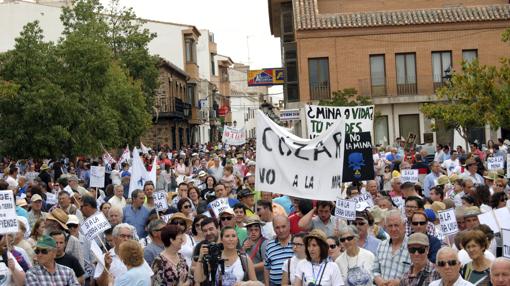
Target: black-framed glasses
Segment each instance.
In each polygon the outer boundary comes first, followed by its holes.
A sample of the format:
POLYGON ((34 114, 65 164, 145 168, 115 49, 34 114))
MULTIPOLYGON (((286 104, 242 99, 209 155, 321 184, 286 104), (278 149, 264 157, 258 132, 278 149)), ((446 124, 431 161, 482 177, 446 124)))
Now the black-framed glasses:
POLYGON ((405 208, 408 209, 418 209, 418 207, 416 206, 407 206, 406 204, 405 208))
POLYGON ((329 247, 330 249, 334 249, 338 246, 335 244, 330 244, 329 247))
POLYGON ((170 223, 173 225, 177 225, 186 226, 186 223, 183 221, 182 221, 175 220, 170 223))
POLYGON ((426 250, 426 248, 425 247, 409 247, 408 250, 410 254, 417 254, 415 253, 424 254, 426 250))
POLYGON ((41 254, 45 255, 48 254, 49 250, 47 249, 36 248, 35 251, 34 249, 35 254, 41 254))
POLYGON ((304 243, 293 243, 293 246, 297 246, 302 247, 304 246, 304 243))
POLYGON ((223 221, 229 221, 233 219, 233 217, 231 216, 224 216, 220 218, 222 222, 223 221))
POLYGON ((184 209, 188 209, 191 208, 191 205, 184 205, 183 207, 184 209))
POLYGON ((412 224, 413 225, 415 226, 422 225, 422 226, 427 224, 427 221, 422 221, 416 222, 418 221, 413 221, 412 224))
POLYGON ((346 241, 352 241, 354 238, 354 236, 347 236, 349 237, 344 237, 339 239, 342 243, 346 241))
POLYGON ((68 228, 76 228, 80 226, 77 224, 67 224, 68 228))
POLYGON ((435 264, 439 267, 445 267, 447 265, 452 266, 450 267, 456 266, 459 262, 456 260, 450 260, 446 261, 437 261, 437 264, 435 264))

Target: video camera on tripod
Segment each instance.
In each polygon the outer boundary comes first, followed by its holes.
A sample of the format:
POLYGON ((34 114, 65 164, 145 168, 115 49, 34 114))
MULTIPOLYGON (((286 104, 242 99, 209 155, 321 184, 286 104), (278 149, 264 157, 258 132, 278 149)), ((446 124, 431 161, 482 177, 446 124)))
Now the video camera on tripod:
POLYGON ((221 275, 223 275, 225 270, 224 259, 222 259, 222 254, 224 247, 222 243, 216 243, 212 242, 207 244, 208 253, 203 256, 202 262, 205 276, 207 280, 206 280, 209 284, 214 286, 216 282, 216 274, 218 270, 218 266, 220 267, 221 275))

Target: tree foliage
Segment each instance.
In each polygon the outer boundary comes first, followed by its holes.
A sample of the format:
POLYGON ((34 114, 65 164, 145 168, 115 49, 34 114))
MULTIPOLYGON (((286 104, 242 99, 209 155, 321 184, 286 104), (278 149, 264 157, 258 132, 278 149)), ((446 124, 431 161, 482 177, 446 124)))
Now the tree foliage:
POLYGON ((355 106, 372 105, 371 98, 366 96, 359 96, 357 90, 353 88, 345 88, 347 89, 340 90, 333 92, 332 99, 320 100, 319 105, 330 106, 355 106))
POLYGON ((98 0, 77 0, 72 8, 64 8, 61 17, 64 30, 58 43, 45 42, 42 30, 37 22, 27 24, 16 41, 14 49, 0 55, 0 117, 3 123, 0 133, 0 151, 4 154, 16 157, 32 157, 37 158, 56 157, 64 154, 72 156, 83 154, 98 155, 101 151, 103 146, 107 148, 124 146, 136 142, 150 124, 151 117, 147 103, 151 102, 157 82, 157 67, 153 57, 148 54, 147 45, 154 38, 135 21, 129 21, 136 18, 131 11, 126 18, 124 11, 118 15, 125 22, 120 26, 112 27, 98 0), (123 49, 113 49, 112 30, 118 33, 117 40, 123 37, 123 49))

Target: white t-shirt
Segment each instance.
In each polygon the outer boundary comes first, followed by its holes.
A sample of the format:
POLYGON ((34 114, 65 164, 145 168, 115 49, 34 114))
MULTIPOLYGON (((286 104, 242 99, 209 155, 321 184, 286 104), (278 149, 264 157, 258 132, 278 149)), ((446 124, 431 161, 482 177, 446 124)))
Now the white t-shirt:
MULTIPOLYGON (((244 276, 245 274, 242 265, 241 260, 238 256, 237 260, 233 264, 229 266, 225 265, 225 269, 224 274, 222 277, 222 285, 225 286, 232 286, 239 282, 243 281, 244 276)), ((220 272, 219 270, 217 273, 217 280, 218 282, 220 272)))
POLYGON ((193 252, 195 245, 197 244, 190 235, 186 234, 185 233, 184 238, 185 240, 179 252, 185 259, 188 266, 189 267, 191 267, 193 252))
POLYGON ((261 228, 261 232, 262 236, 268 240, 274 239, 276 235, 276 234, 274 231, 273 225, 272 221, 270 222, 265 222, 265 225, 261 228))
POLYGON ((298 263, 307 259, 299 259, 295 256, 294 256, 290 258, 290 269, 289 268, 288 264, 289 260, 289 259, 285 260, 282 266, 283 274, 283 275, 287 275, 287 277, 290 277, 290 280, 288 284, 293 285, 294 285, 295 278, 297 265, 300 264, 298 263), (290 276, 288 272, 290 270, 290 274, 290 276))
POLYGON ((307 285, 310 283, 315 283, 316 285, 327 286, 343 286, 344 284, 340 271, 336 263, 330 261, 317 264, 312 264, 309 260, 304 260, 299 262, 296 269, 295 279, 301 279, 303 285, 307 285))
MULTIPOLYGON (((13 280, 12 279, 12 274, 7 265, 7 262, 2 261, 2 259, 0 256, 0 286, 8 286, 15 285, 13 280)), ((22 267, 20 266, 14 257, 9 251, 8 253, 8 257, 9 259, 13 259, 15 263, 15 269, 19 271, 23 271, 22 267)))
POLYGON ((343 278, 347 283, 349 285, 372 285, 372 271, 375 258, 374 254, 366 249, 361 248, 357 256, 353 257, 348 256, 347 252, 343 252, 336 260, 335 262, 339 269, 341 273, 343 278))

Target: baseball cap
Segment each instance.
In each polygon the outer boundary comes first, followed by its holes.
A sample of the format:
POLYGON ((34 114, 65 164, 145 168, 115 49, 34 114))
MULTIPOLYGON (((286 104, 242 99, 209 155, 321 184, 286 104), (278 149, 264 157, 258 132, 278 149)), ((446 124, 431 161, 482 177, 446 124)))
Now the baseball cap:
POLYGON ((429 246, 429 241, 428 236, 422 233, 414 233, 409 236, 407 244, 409 245, 414 244, 422 245, 425 246, 429 246))

